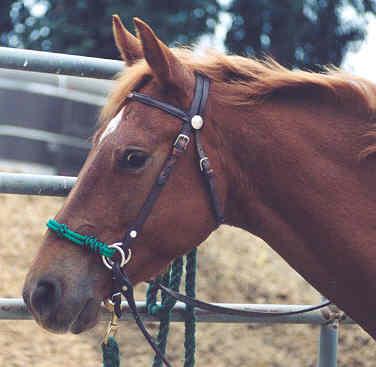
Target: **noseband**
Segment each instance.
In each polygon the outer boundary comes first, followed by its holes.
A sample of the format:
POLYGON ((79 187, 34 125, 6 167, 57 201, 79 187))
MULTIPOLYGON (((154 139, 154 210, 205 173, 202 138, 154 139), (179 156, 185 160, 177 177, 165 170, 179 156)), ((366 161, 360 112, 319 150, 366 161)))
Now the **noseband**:
MULTIPOLYGON (((189 111, 185 111, 169 104, 157 100, 140 92, 133 92, 128 95, 128 99, 163 111, 182 121, 181 129, 172 145, 172 148, 166 160, 134 222, 127 230, 121 242, 108 245, 91 236, 86 236, 71 230, 65 225, 50 219, 47 224, 48 228, 56 233, 59 237, 67 239, 73 243, 87 248, 101 255, 105 266, 112 270, 113 287, 111 299, 107 304, 113 309, 113 319, 107 333, 111 332, 111 324, 115 329, 117 318, 121 318, 121 294, 125 297, 136 322, 139 328, 155 352, 167 367, 171 366, 146 329, 137 311, 134 295, 133 287, 123 267, 130 261, 133 241, 138 237, 169 177, 178 160, 186 151, 193 137, 195 142, 198 165, 207 187, 214 216, 217 226, 224 222, 224 218, 218 194, 215 185, 214 172, 201 142, 200 132, 204 125, 203 115, 209 92, 210 80, 201 74, 196 74, 196 81, 193 99, 189 111), (110 259, 115 256, 117 251, 120 255, 120 259, 110 259)), ((304 307, 298 310, 289 312, 262 312, 255 310, 238 310, 203 302, 179 293, 157 282, 156 286, 173 298, 190 306, 199 308, 213 312, 241 316, 285 316, 299 314, 315 310, 326 306, 331 303, 327 301, 315 306, 304 307)))

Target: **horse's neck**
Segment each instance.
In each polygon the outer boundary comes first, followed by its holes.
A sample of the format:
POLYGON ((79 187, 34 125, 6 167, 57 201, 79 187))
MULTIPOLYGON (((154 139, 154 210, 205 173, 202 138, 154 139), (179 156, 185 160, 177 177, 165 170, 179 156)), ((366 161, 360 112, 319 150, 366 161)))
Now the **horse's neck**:
POLYGON ((368 296, 376 292, 376 258, 376 172, 373 158, 367 162, 360 162, 358 158, 364 144, 361 138, 367 123, 359 118, 343 111, 337 106, 332 107, 310 102, 278 102, 274 101, 250 108, 228 111, 223 107, 218 116, 217 122, 225 152, 224 171, 228 180, 228 195, 226 201, 226 223, 240 227, 261 237, 291 265, 325 295, 338 304, 372 334, 376 338, 376 319, 370 323, 368 315, 376 309, 376 298, 368 296))
MULTIPOLYGON (((355 304, 347 303, 347 290, 337 284, 343 281, 347 288, 357 287, 360 297, 375 287, 373 279, 376 275, 376 199, 375 195, 376 175, 368 170, 357 158, 361 148, 362 123, 359 119, 337 111, 338 107, 323 106, 306 102, 295 103, 270 102, 246 111, 233 111, 226 122, 225 111, 220 112, 224 118, 220 128, 226 145, 228 161, 227 168, 229 183, 227 203, 227 222, 247 230, 263 238, 299 272, 325 294, 346 307, 348 312, 362 322, 355 304), (357 269, 354 274, 348 269, 357 269)), ((376 336, 376 321, 371 330, 376 336)), ((376 300, 371 300, 372 305, 376 307, 376 300)))
POLYGON ((299 103, 272 102, 255 107, 252 111, 241 112, 220 125, 227 151, 224 157, 229 157, 226 168, 230 183, 229 196, 227 202, 229 222, 264 236, 268 234, 262 219, 270 223, 270 215, 279 222, 281 221, 298 235, 309 240, 317 230, 314 237, 328 243, 335 239, 345 243, 353 240, 355 232, 350 240, 347 234, 376 215, 370 208, 375 205, 375 194, 374 187, 376 176, 370 165, 359 161, 359 154, 365 145, 361 138, 366 130, 366 123, 363 128, 359 117, 352 117, 345 113, 340 113, 337 106, 327 107, 305 102, 299 103))

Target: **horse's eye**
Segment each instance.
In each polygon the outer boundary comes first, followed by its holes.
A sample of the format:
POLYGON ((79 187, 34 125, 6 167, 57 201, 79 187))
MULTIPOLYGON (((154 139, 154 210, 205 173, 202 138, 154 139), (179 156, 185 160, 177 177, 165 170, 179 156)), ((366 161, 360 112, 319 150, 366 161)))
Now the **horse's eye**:
POLYGON ((148 158, 148 154, 142 151, 138 150, 126 150, 119 164, 121 168, 129 169, 134 170, 141 168, 144 166, 148 158))

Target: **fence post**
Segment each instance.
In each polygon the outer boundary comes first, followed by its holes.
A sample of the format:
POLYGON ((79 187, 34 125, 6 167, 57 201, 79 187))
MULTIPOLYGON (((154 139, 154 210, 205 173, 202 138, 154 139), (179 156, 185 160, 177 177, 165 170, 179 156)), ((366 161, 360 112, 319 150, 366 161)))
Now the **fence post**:
POLYGON ((317 367, 337 367, 337 357, 338 343, 339 323, 339 319, 334 316, 338 314, 338 310, 334 305, 334 310, 329 312, 328 319, 329 319, 328 323, 322 324, 320 328, 319 345, 318 360, 317 367))

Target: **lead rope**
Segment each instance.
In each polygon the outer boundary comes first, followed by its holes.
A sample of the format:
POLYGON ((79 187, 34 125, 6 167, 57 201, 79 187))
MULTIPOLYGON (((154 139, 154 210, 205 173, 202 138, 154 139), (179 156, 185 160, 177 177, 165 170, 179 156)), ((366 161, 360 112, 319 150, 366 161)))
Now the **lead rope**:
MULTIPOLYGON (((167 341, 169 331, 171 310, 176 303, 175 299, 167 295, 167 293, 161 290, 161 304, 157 304, 157 298, 158 288, 156 287, 156 283, 150 283, 146 295, 146 305, 148 313, 153 316, 158 316, 160 319, 159 329, 157 339, 158 347, 163 355, 166 353, 167 341)), ((170 268, 165 274, 165 275, 156 280, 161 282, 178 291, 180 287, 182 273, 183 271, 183 258, 178 258, 173 263, 170 268)), ((162 359, 157 355, 155 355, 152 366, 154 367, 158 367, 162 366, 162 359)))
POLYGON ((107 343, 102 343, 102 353, 103 367, 119 367, 120 365, 120 353, 118 344, 115 338, 115 337, 112 336, 108 338, 107 343))
MULTIPOLYGON (((162 354, 166 355, 167 342, 169 331, 171 311, 177 302, 176 299, 167 294, 165 291, 161 291, 161 303, 157 304, 157 294, 159 290, 157 284, 161 283, 175 291, 179 291, 183 270, 183 256, 173 262, 169 269, 164 275, 157 278, 155 283, 151 282, 148 287, 146 295, 146 307, 149 314, 160 318, 160 322, 157 340, 158 347, 162 354)), ((196 321, 194 311, 194 307, 186 304, 185 327, 185 339, 184 344, 185 350, 184 363, 184 367, 194 367, 195 363, 195 355, 196 343, 195 339, 196 321)), ((197 249, 193 249, 189 254, 185 256, 185 263, 186 267, 185 272, 185 291, 187 296, 191 297, 195 297, 197 258, 197 249)), ((110 336, 102 345, 103 367, 119 367, 120 363, 119 348, 114 336, 110 336)), ((152 367, 162 367, 163 362, 161 358, 156 354, 153 361, 152 367)))
MULTIPOLYGON (((146 296, 148 314, 160 317, 160 324, 157 338, 160 351, 165 355, 169 330, 171 310, 176 303, 176 299, 172 297, 165 292, 161 290, 161 304, 157 304, 157 296, 158 290, 157 283, 161 282, 164 285, 177 291, 179 290, 183 271, 183 258, 179 258, 173 262, 169 270, 165 275, 149 285, 146 296)), ((195 336, 196 323, 193 307, 186 305, 185 324, 185 339, 184 344, 185 350, 184 363, 184 367, 194 367, 195 361, 195 351, 196 347, 195 336)), ((186 269, 185 288, 186 296, 195 297, 197 250, 195 249, 185 256, 186 269)), ((155 355, 152 367, 161 367, 163 362, 159 356, 155 355)))
MULTIPOLYGON (((185 358, 184 367, 193 367, 195 364, 195 359, 196 339, 195 335, 196 327, 196 319, 194 309, 191 305, 186 304, 185 307, 186 311, 185 326, 185 340, 184 344, 185 350, 185 358)), ((195 298, 196 292, 196 283, 197 261, 197 250, 195 247, 186 257, 186 276, 185 287, 186 295, 190 297, 195 298)))

